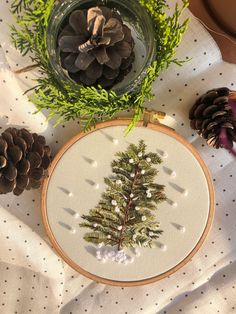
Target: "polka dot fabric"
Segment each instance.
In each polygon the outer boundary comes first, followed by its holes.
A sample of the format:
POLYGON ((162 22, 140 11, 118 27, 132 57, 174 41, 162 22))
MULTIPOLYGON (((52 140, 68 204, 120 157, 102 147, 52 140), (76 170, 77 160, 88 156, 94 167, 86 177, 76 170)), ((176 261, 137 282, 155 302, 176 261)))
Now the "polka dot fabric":
MULTIPOLYGON (((236 313, 236 184, 236 162, 225 150, 212 150, 189 128, 188 111, 198 96, 213 87, 226 86, 236 90, 236 66, 222 62, 220 52, 211 37, 196 20, 192 17, 189 29, 178 50, 177 57, 187 61, 182 67, 173 65, 158 78, 154 86, 157 98, 147 105, 150 108, 166 111, 168 118, 163 122, 174 128, 194 145, 198 149, 211 171, 216 191, 216 213, 213 226, 205 244, 192 261, 172 276, 154 284, 142 287, 132 288, 109 287, 89 280, 78 274, 57 257, 45 235, 40 214, 40 191, 28 191, 17 198, 11 195, 0 196, 0 313, 7 314, 19 313, 73 314, 107 314, 112 311, 117 314, 165 314, 184 313, 188 314, 203 313, 214 314, 218 313, 227 314, 236 313)), ((28 58, 22 59, 10 44, 7 25, 13 22, 8 12, 9 1, 2 0, 0 6, 0 23, 1 27, 0 42, 2 46, 0 53, 0 87, 1 91, 0 106, 1 110, 0 126, 3 130, 10 125, 28 128, 32 131, 42 133, 52 147, 54 154, 70 138, 79 131, 80 126, 77 121, 53 128, 53 122, 46 123, 44 114, 31 115, 35 108, 22 94, 26 88, 33 86, 31 78, 39 74, 35 72, 16 75, 12 71, 29 63, 28 58)))

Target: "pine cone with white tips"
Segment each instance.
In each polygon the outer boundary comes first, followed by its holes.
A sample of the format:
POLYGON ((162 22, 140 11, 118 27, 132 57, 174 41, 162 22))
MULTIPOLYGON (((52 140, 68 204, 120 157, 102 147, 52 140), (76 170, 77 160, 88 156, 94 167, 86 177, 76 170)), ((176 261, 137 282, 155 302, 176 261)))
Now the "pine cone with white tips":
POLYGON ((106 7, 94 7, 87 10, 74 10, 69 17, 69 21, 59 34, 58 41, 62 67, 67 71, 69 76, 76 82, 85 86, 93 86, 100 85, 104 88, 110 88, 119 82, 123 80, 125 76, 130 72, 134 58, 134 41, 130 30, 123 22, 119 13, 106 7))

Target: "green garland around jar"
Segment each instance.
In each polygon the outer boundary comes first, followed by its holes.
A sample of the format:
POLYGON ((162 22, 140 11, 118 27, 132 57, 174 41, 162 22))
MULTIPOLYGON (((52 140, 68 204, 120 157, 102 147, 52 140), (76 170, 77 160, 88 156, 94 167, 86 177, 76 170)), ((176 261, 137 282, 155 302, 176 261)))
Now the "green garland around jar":
POLYGON ((144 102, 153 98, 152 84, 159 75, 161 71, 165 69, 172 63, 181 65, 182 61, 177 60, 175 57, 176 48, 180 42, 187 28, 188 23, 188 19, 180 23, 180 18, 184 9, 188 6, 188 0, 183 0, 183 4, 180 8, 177 4, 172 15, 167 15, 168 7, 166 0, 137 0, 144 9, 151 17, 155 33, 156 47, 156 54, 154 60, 146 70, 146 73, 138 86, 135 90, 119 95, 113 90, 108 91, 99 87, 81 87, 78 89, 73 89, 69 83, 61 84, 56 80, 54 72, 50 62, 47 47, 47 32, 50 16, 55 4, 56 0, 13 0, 11 6, 11 11, 15 15, 17 24, 11 27, 11 38, 14 45, 23 55, 29 54, 34 66, 39 68, 41 76, 36 79, 36 85, 33 89, 33 95, 28 98, 36 105, 37 112, 47 109, 49 112, 49 119, 56 116, 57 118, 57 124, 70 120, 79 119, 85 131, 96 125, 97 122, 112 118, 118 113, 129 109, 133 111, 133 119, 126 131, 129 132, 139 120, 144 111, 144 102))

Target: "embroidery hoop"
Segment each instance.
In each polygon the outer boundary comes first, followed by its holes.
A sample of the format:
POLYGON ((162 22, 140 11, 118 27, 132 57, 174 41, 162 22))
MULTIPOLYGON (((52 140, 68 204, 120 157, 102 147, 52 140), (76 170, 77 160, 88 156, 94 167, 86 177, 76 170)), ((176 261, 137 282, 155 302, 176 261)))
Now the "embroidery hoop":
MULTIPOLYGON (((203 244, 210 230, 213 220, 215 208, 214 209, 215 200, 214 189, 210 173, 206 165, 197 151, 188 141, 168 127, 160 124, 156 124, 148 123, 147 128, 156 131, 163 133, 173 138, 187 148, 192 154, 198 162, 204 173, 207 183, 209 195, 209 209, 207 222, 204 231, 196 245, 186 257, 174 267, 163 273, 154 277, 135 281, 113 280, 101 277, 89 272, 82 268, 70 258, 67 255, 60 246, 55 236, 54 235, 49 223, 46 204, 48 187, 53 172, 58 162, 69 148, 73 146, 76 142, 92 133, 105 128, 113 126, 125 126, 129 124, 131 120, 125 119, 123 120, 114 120, 98 124, 96 128, 87 133, 81 132, 70 140, 63 146, 54 159, 49 169, 49 175, 44 181, 42 190, 41 205, 41 210, 43 222, 47 234, 57 254, 71 267, 83 275, 97 282, 115 286, 128 287, 139 286, 155 282, 169 276, 184 266, 196 254, 203 244)), ((136 127, 143 127, 143 122, 140 121, 136 127)))

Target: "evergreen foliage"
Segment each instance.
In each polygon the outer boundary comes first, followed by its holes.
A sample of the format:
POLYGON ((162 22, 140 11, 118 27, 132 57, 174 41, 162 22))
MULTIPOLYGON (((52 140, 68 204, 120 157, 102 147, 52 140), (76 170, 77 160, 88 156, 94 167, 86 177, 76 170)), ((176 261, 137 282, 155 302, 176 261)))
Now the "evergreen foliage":
POLYGON ((115 155, 119 158, 112 162, 112 168, 113 176, 109 178, 105 178, 105 183, 107 187, 106 191, 103 193, 102 198, 97 206, 89 211, 89 215, 82 215, 84 221, 79 226, 91 229, 91 231, 85 234, 84 239, 87 241, 97 245, 102 243, 106 245, 117 246, 118 250, 127 247, 133 247, 137 246, 152 247, 154 242, 162 232, 159 228, 159 224, 156 220, 155 212, 157 209, 156 205, 165 200, 164 186, 154 182, 156 176, 158 172, 154 166, 162 162, 160 158, 156 153, 146 152, 146 146, 141 139, 138 145, 131 144, 125 152, 119 152, 115 155))
POLYGON ((58 83, 54 76, 47 51, 46 37, 49 18, 56 0, 13 0, 11 7, 12 13, 16 16, 18 27, 11 26, 11 35, 12 41, 15 46, 23 55, 30 54, 33 63, 38 66, 42 76, 36 79, 36 85, 34 88, 34 93, 30 100, 34 102, 37 108, 37 112, 45 109, 49 109, 49 119, 57 115, 57 124, 69 120, 79 118, 85 130, 89 129, 99 121, 112 118, 117 113, 128 109, 132 110, 134 114, 133 119, 127 131, 131 130, 144 112, 144 102, 153 98, 152 84, 162 70, 168 67, 171 63, 182 64, 182 62, 174 58, 175 50, 187 28, 188 20, 181 23, 180 18, 183 11, 188 5, 188 0, 183 0, 183 6, 181 9, 177 4, 172 17, 165 14, 168 7, 165 0, 137 0, 151 16, 154 26, 157 52, 155 59, 146 71, 146 75, 136 90, 132 92, 128 92, 121 96, 117 95, 114 91, 107 91, 100 87, 96 88, 92 87, 82 87, 78 90, 72 89, 70 85, 66 84, 62 85, 58 83))

